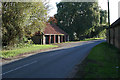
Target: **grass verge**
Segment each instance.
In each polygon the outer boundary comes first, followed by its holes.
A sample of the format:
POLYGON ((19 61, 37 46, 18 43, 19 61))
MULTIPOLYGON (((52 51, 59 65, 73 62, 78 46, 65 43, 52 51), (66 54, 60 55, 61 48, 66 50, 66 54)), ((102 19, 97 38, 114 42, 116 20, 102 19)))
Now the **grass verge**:
MULTIPOLYGON (((90 41, 95 40, 106 39, 103 37, 99 38, 88 38, 78 41, 80 40, 76 41, 72 41, 62 42, 63 43, 68 43, 75 42, 86 41, 90 41)), ((58 44, 58 43, 57 42, 57 44, 58 44)))
POLYGON ((55 47, 59 47, 56 45, 30 45, 32 46, 20 48, 11 50, 7 50, 1 51, 2 55, 1 53, 0 57, 4 58, 8 58, 16 56, 20 54, 34 51, 38 50, 51 48, 55 47))
POLYGON ((87 38, 83 40, 79 40, 82 41, 88 41, 95 40, 104 39, 106 38, 102 37, 100 38, 87 38))
POLYGON ((109 44, 105 42, 102 43, 96 46, 92 49, 90 53, 84 61, 79 65, 78 66, 78 71, 76 75, 75 74, 75 78, 120 78, 120 71, 119 73, 120 66, 120 62, 119 64, 120 58, 120 53, 118 49, 109 44))

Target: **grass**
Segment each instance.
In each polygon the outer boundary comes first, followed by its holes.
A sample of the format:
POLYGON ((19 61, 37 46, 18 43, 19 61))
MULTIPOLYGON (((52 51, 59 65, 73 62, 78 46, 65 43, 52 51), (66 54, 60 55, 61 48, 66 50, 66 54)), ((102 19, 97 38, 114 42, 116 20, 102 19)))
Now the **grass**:
POLYGON ((119 60, 120 62, 120 53, 118 49, 109 44, 105 42, 102 43, 96 46, 92 49, 90 53, 84 61, 79 65, 78 66, 79 68, 77 74, 74 76, 77 78, 120 78, 120 74, 119 70, 120 66, 119 60))
MULTIPOLYGON (((90 41, 95 40, 106 39, 103 37, 99 38, 87 38, 79 41, 90 41)), ((67 43, 76 42, 80 42, 78 41, 68 41, 67 42, 63 42, 63 43, 67 43)))
POLYGON ((95 40, 104 39, 106 38, 103 37, 99 38, 87 38, 79 41, 88 41, 95 40))
MULTIPOLYGON (((68 43, 75 42, 86 41, 90 41, 95 40, 106 39, 103 37, 99 38, 88 38, 81 40, 72 41, 62 42, 63 43, 68 43)), ((55 43, 58 44, 60 43, 55 43)))
POLYGON ((49 48, 58 47, 57 45, 30 45, 32 46, 20 48, 11 50, 5 50, 0 52, 2 52, 2 56, 1 54, 0 57, 4 58, 8 58, 16 56, 23 53, 32 52, 38 50, 45 49, 49 48))

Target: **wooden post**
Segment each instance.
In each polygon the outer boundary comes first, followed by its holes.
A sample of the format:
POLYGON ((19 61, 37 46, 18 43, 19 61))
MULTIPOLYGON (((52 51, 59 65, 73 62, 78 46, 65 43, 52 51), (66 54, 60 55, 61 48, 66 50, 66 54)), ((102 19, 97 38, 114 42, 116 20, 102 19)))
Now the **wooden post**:
POLYGON ((41 46, 43 43, 43 35, 41 35, 40 37, 41 41, 40 39, 41 42, 41 46))
POLYGON ((111 36, 110 33, 111 35, 110 30, 110 11, 109 4, 109 0, 108 1, 108 22, 109 28, 108 26, 109 34, 109 45, 111 42, 111 36))
POLYGON ((49 35, 49 44, 51 44, 51 35, 49 35))
POLYGON ((61 44, 63 41, 63 36, 61 34, 61 44))
POLYGON ((69 41, 69 34, 67 37, 67 41, 69 41))
POLYGON ((64 35, 64 42, 66 42, 66 35, 64 35))
POLYGON ((43 35, 43 39, 41 40, 43 40, 43 44, 47 44, 46 43, 45 35, 43 35))
POLYGON ((58 35, 58 43, 60 43, 60 35, 58 35))
POLYGON ((54 43, 56 43, 56 35, 54 35, 54 43))

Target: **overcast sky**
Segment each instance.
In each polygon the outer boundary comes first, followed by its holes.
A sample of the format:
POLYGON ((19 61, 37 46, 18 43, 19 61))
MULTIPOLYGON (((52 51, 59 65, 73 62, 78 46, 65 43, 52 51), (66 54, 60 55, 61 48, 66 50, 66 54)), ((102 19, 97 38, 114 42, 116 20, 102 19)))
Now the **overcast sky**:
MULTIPOLYGON (((116 20, 118 19, 118 3, 120 0, 109 0, 110 4, 110 22, 112 23, 116 20)), ((57 13, 56 1, 58 3, 62 0, 50 0, 50 5, 51 5, 53 9, 50 11, 49 15, 52 16, 57 13)), ((107 0, 98 0, 99 2, 99 7, 100 5, 102 9, 107 10, 108 9, 107 4, 107 0)))

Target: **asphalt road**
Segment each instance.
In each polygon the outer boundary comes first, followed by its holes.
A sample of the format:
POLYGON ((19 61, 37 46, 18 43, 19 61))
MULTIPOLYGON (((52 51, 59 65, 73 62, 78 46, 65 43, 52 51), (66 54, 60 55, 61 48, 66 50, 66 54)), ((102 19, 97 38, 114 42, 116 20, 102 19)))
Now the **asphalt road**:
POLYGON ((56 49, 50 51, 44 52, 34 55, 31 56, 14 62, 7 64, 3 65, 2 68, 2 74, 0 74, 4 78, 67 78, 69 76, 70 78, 71 73, 74 69, 77 64, 81 63, 84 59, 89 53, 90 50, 96 45, 100 43, 106 41, 104 40, 99 40, 95 41, 81 42, 69 43, 71 44, 67 43, 64 47, 56 49))

